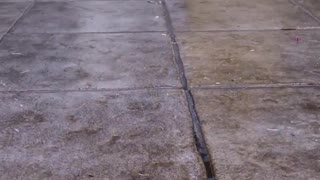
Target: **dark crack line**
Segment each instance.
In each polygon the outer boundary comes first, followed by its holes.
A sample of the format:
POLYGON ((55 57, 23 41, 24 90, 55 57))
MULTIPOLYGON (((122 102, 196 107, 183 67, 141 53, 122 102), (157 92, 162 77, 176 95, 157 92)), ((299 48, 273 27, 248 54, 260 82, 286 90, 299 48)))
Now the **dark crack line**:
POLYGON ((13 31, 14 28, 19 21, 28 13, 30 9, 34 6, 35 2, 30 2, 30 3, 24 10, 20 16, 15 20, 11 26, 1 38, 0 36, 0 44, 4 38, 13 31))
MULTIPOLYGON (((166 30, 160 30, 158 31, 113 31, 105 32, 101 31, 91 32, 78 32, 74 31, 66 32, 11 32, 7 34, 10 35, 67 35, 69 34, 74 35, 72 34, 80 35, 84 35, 89 34, 87 35, 96 34, 106 34, 104 35, 113 34, 148 34, 165 33, 168 31, 166 30)), ((241 32, 254 32, 283 31, 307 31, 320 30, 320 25, 319 27, 315 27, 303 28, 304 29, 298 28, 291 28, 271 29, 263 29, 233 30, 184 30, 176 31, 174 32, 183 33, 213 33, 234 32, 234 33, 241 32)))
POLYGON ((300 3, 299 3, 295 0, 289 0, 289 2, 290 2, 294 5, 298 6, 301 10, 307 14, 316 21, 320 24, 320 18, 318 17, 314 14, 308 9, 303 5, 300 3))
POLYGON ((195 103, 191 90, 189 88, 187 80, 185 73, 184 67, 180 54, 179 47, 176 40, 174 30, 171 19, 169 11, 167 6, 165 0, 160 0, 164 10, 164 15, 168 32, 171 42, 173 53, 175 63, 178 70, 179 76, 183 89, 185 93, 189 111, 191 115, 193 126, 194 133, 196 144, 197 149, 201 157, 204 164, 206 170, 207 178, 210 180, 214 180, 215 178, 212 164, 210 160, 210 156, 208 151, 202 131, 199 117, 196 110, 195 103))
POLYGON ((138 34, 151 33, 149 34, 156 33, 164 33, 167 31, 165 30, 161 31, 113 31, 105 32, 101 31, 91 32, 78 32, 74 31, 64 32, 13 32, 9 34, 12 35, 57 35, 55 34, 59 35, 77 34, 81 35, 84 34, 118 34, 138 34))
POLYGON ((178 33, 221 33, 226 32, 230 33, 245 32, 265 32, 282 31, 306 31, 319 30, 320 28, 320 26, 316 26, 312 27, 301 27, 287 28, 283 28, 265 29, 219 29, 213 30, 215 29, 209 30, 211 29, 205 30, 178 30, 174 32, 178 33))
POLYGON ((33 89, 25 90, 0 90, 0 94, 20 93, 72 93, 91 92, 113 92, 130 91, 149 90, 179 90, 183 89, 181 87, 171 86, 155 86, 153 87, 140 87, 122 88, 104 89, 64 89, 58 90, 60 89, 46 90, 31 90, 33 89))
POLYGON ((213 90, 226 89, 224 90, 231 89, 266 89, 285 88, 320 88, 320 84, 311 84, 313 85, 301 83, 296 83, 298 84, 265 84, 247 85, 215 85, 209 86, 211 85, 199 86, 193 86, 189 88, 191 89, 198 90, 196 89, 203 90, 213 90))

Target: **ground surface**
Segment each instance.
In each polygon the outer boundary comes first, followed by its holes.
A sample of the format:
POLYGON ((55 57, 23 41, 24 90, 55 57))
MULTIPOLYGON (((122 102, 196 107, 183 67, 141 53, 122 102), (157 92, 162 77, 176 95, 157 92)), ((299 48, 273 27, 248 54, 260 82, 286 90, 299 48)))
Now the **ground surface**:
POLYGON ((0 175, 0 179, 48 179, 53 180, 68 179, 206 179, 210 172, 210 162, 216 179, 221 180, 261 180, 298 180, 303 179, 320 180, 320 5, 318 0, 170 0, 162 1, 124 0, 0 0, 0 175))

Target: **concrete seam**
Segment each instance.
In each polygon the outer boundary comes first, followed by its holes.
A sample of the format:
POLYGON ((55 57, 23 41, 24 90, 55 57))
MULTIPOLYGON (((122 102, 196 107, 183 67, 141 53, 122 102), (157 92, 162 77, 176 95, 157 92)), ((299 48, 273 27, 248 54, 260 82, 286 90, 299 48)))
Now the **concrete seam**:
POLYGON ((14 28, 23 17, 32 9, 35 4, 35 2, 30 2, 29 6, 27 6, 23 12, 17 19, 10 28, 7 32, 6 35, 12 32, 14 28))
POLYGON ((101 32, 30 32, 32 33, 26 32, 13 32, 9 34, 18 35, 53 35, 58 34, 56 35, 63 34, 61 35, 68 34, 132 34, 155 33, 164 33, 168 31, 164 30, 162 31, 119 31, 101 32))
POLYGON ((34 2, 29 2, 30 4, 26 7, 18 18, 12 23, 11 27, 8 28, 8 29, 2 37, 0 37, 0 44, 4 38, 12 31, 15 26, 24 15, 29 12, 30 9, 34 6, 34 2))
POLYGON ((83 89, 75 90, 77 89, 63 90, 23 90, 0 90, 0 94, 9 93, 67 93, 90 92, 113 92, 130 91, 149 90, 179 90, 183 89, 181 87, 167 86, 160 86, 156 87, 144 87, 128 88, 124 88, 106 89, 83 89))
MULTIPOLYGON (((10 34, 15 35, 53 35, 58 34, 56 35, 63 34, 89 34, 136 34, 151 33, 149 34, 158 33, 165 33, 168 31, 164 30, 162 31, 122 31, 102 32, 29 32, 31 33, 25 32, 10 32, 10 34)), ((307 31, 320 30, 320 25, 319 27, 315 27, 306 29, 296 28, 298 29, 293 28, 291 29, 272 29, 252 30, 197 30, 179 31, 174 31, 177 33, 214 33, 233 32, 263 32, 282 31, 307 31)))
POLYGON ((197 112, 196 109, 194 98, 190 89, 188 86, 187 78, 186 77, 183 62, 180 55, 180 52, 178 44, 176 40, 175 34, 170 15, 167 5, 165 0, 160 0, 161 3, 163 7, 166 24, 171 41, 171 45, 173 52, 174 59, 179 75, 180 80, 184 91, 185 93, 189 111, 192 119, 194 135, 195 135, 195 141, 198 152, 200 155, 204 164, 208 180, 213 180, 215 179, 213 166, 212 165, 210 157, 203 134, 201 126, 201 123, 197 112))
POLYGON ((315 26, 317 27, 306 27, 302 28, 300 27, 294 28, 290 28, 272 29, 245 29, 239 30, 241 29, 235 30, 237 29, 223 30, 189 30, 183 31, 185 30, 178 30, 174 32, 179 33, 213 33, 226 32, 230 33, 229 32, 233 33, 231 32, 265 32, 282 31, 305 31, 320 30, 320 26, 315 26))
POLYGON ((297 6, 304 12, 307 14, 316 21, 320 24, 320 18, 315 15, 308 9, 303 5, 300 3, 299 3, 295 0, 289 0, 291 3, 297 6))
POLYGON ((195 90, 220 90, 237 89, 271 89, 290 88, 320 88, 320 85, 298 85, 280 84, 264 84, 266 85, 263 84, 259 85, 222 85, 204 86, 194 86, 190 87, 190 89, 195 90))

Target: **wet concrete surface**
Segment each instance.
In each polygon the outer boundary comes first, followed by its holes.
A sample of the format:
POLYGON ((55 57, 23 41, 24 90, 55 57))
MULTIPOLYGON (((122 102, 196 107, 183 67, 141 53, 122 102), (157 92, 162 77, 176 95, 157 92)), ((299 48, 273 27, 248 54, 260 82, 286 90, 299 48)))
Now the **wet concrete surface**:
POLYGON ((40 33, 47 32, 45 33, 70 32, 112 32, 143 31, 165 31, 165 25, 162 13, 161 5, 156 3, 150 3, 143 1, 83 1, 79 2, 38 2, 29 12, 14 29, 14 33, 40 33))
POLYGON ((296 6, 286 0, 226 0, 173 0, 168 2, 169 8, 173 22, 176 31, 190 31, 225 30, 253 30, 270 29, 293 28, 302 28, 319 26, 319 23, 309 16, 296 6))
POLYGON ((320 90, 315 88, 301 89, 283 89, 262 89, 240 90, 193 90, 206 141, 209 147, 218 180, 244 179, 275 180, 299 180, 304 179, 315 180, 320 178, 320 90))
POLYGON ((138 88, 160 86, 180 87, 177 71, 176 71, 168 38, 160 33, 148 33, 144 34, 52 34, 10 35, 4 38, 0 46, 0 80, 2 83, 0 89, 5 90, 54 90, 61 89, 65 90, 92 89, 138 88))
POLYGON ((182 59, 184 60, 185 70, 191 86, 229 85, 262 84, 287 84, 294 83, 319 84, 320 69, 320 64, 319 60, 320 54, 320 31, 317 30, 311 31, 284 31, 250 32, 226 32, 204 33, 179 33, 177 37, 180 46, 182 59))
POLYGON ((206 145, 209 151, 216 179, 220 180, 243 179, 281 180, 320 179, 319 108, 320 101, 319 80, 320 22, 317 18, 319 3, 311 0, 269 0, 171 0, 166 2, 139 0, 65 0, 38 0, 22 15, 25 9, 33 3, 24 0, 0 1, 0 179, 47 179, 51 180, 70 179, 190 179, 195 180, 206 179, 211 165, 207 160, 206 145), (201 125, 206 143, 194 131, 201 134, 201 125))
POLYGON ((1 119, 0 126, 0 173, 0 179, 151 179, 204 179, 204 171, 194 145, 192 131, 192 122, 189 116, 183 91, 177 90, 158 91, 154 90, 134 91, 90 93, 29 93, 23 94, 19 93, 1 94, 0 115, 1 119))

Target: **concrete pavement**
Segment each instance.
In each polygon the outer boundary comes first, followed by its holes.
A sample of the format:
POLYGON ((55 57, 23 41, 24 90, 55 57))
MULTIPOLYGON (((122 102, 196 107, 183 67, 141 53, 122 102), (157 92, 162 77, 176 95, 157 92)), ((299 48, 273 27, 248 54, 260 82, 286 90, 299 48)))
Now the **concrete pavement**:
POLYGON ((212 179, 225 180, 270 179, 281 180, 320 179, 320 50, 320 7, 317 0, 172 0, 161 1, 127 0, 0 0, 0 179, 168 179, 212 179))

